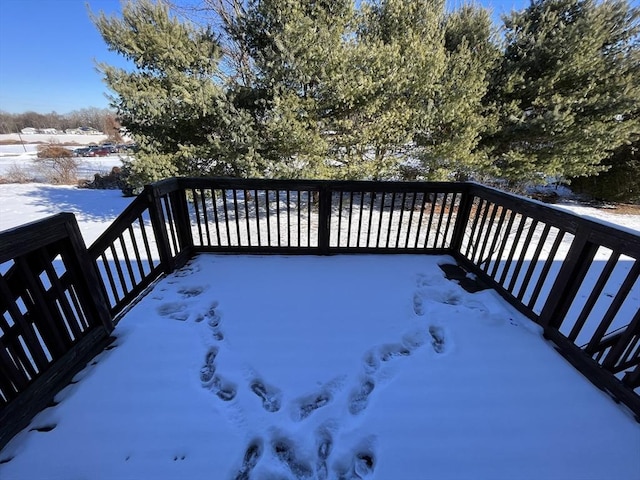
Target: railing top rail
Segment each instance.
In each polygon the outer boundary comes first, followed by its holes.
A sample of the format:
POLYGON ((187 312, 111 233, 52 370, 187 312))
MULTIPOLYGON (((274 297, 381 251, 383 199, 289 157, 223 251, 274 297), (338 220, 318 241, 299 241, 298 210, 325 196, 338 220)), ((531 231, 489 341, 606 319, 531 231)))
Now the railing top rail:
POLYGON ((75 216, 71 213, 60 213, 0 232, 0 263, 10 260, 14 258, 52 243, 69 235, 67 227, 68 224, 75 221, 75 216))
MULTIPOLYGON (((265 179, 251 178, 247 179, 226 177, 186 177, 177 179, 181 188, 201 188, 205 187, 247 189, 281 189, 318 190, 322 188, 327 188, 335 191, 374 192, 423 192, 427 193, 436 192, 462 192, 468 188, 468 184, 463 182, 401 182, 367 181, 323 180, 301 179, 290 180, 278 179, 265 179)), ((154 189, 159 184, 153 184, 154 189)))
POLYGON ((159 196, 176 191, 182 188, 181 182, 182 178, 180 177, 172 177, 167 179, 156 182, 150 185, 145 186, 145 192, 152 190, 159 196))
POLYGON ((149 202, 146 195, 138 195, 125 209, 107 228, 92 244, 88 249, 92 253, 108 246, 115 236, 119 235, 122 231, 130 225, 135 218, 142 213, 145 209, 149 207, 149 202))

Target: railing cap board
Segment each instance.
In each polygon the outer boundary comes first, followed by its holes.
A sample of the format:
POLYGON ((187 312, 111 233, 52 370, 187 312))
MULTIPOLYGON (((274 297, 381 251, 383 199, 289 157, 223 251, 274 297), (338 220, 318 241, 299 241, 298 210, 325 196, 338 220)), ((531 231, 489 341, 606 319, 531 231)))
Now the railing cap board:
MULTIPOLYGON (((398 193, 407 192, 425 193, 438 192, 462 192, 468 188, 466 183, 462 182, 399 182, 377 181, 353 181, 331 180, 303 179, 288 180, 282 179, 237 178, 229 177, 185 177, 177 179, 180 188, 230 188, 244 190, 262 189, 277 190, 306 190, 317 191, 321 189, 329 189, 337 191, 372 192, 394 192, 398 193)), ((158 188, 158 184, 151 184, 150 188, 158 188)), ((159 186, 164 190, 168 186, 163 184, 159 186)))
POLYGON ((182 187, 179 182, 180 178, 178 177, 172 177, 167 179, 162 180, 149 185, 145 185, 145 188, 144 192, 149 193, 149 192, 158 196, 161 196, 178 190, 182 187))
POLYGON ((48 245, 69 236, 67 225, 76 221, 73 213, 64 212, 38 220, 0 232, 0 264, 8 261, 44 246, 48 245))
POLYGON ((91 254, 107 247, 118 237, 112 233, 115 231, 120 231, 127 227, 141 215, 150 205, 146 195, 138 195, 125 209, 93 243, 88 249, 91 254))

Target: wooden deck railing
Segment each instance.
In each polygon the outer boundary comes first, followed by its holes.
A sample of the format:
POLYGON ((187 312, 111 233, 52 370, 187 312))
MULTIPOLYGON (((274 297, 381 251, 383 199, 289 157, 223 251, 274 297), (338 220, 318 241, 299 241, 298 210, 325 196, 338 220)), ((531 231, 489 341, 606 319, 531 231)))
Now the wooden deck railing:
POLYGON ((184 242, 183 233, 188 232, 188 226, 179 224, 175 212, 184 210, 185 193, 179 189, 176 178, 146 188, 125 210, 113 223, 88 249, 90 257, 94 260, 101 280, 100 284, 108 301, 110 312, 114 318, 156 279, 162 274, 173 271, 177 265, 181 265, 193 254, 191 242, 184 242))
POLYGON ((64 214, 0 234, 1 299, 0 336, 0 447, 37 412, 97 348, 101 348, 123 311, 163 274, 177 269, 199 252, 301 254, 381 253, 386 254, 447 254, 492 287, 521 312, 544 327, 545 336, 555 344, 558 351, 594 383, 630 408, 640 421, 640 315, 638 305, 640 285, 640 235, 582 218, 537 202, 471 183, 361 182, 174 178, 147 187, 89 248, 85 248, 72 215, 64 214))
POLYGON ((109 334, 114 326, 96 274, 73 215, 66 213, 4 232, 0 236, 0 447, 29 422, 33 416, 49 404, 58 390, 71 380, 72 376, 83 367, 86 362, 102 350, 109 340, 109 334))
POLYGON ((640 422, 640 270, 640 235, 590 220, 543 204, 478 185, 471 185, 466 200, 469 213, 464 235, 457 253, 458 260, 489 284, 521 312, 544 327, 545 336, 555 344, 558 351, 595 384, 631 408, 640 422))

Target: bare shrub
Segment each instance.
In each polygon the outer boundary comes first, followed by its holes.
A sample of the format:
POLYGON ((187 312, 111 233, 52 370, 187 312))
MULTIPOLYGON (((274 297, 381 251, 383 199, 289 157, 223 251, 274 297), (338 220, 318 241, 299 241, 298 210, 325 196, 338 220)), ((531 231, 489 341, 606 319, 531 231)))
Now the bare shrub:
POLYGON ((13 164, 4 174, 0 176, 0 184, 17 183, 30 183, 35 181, 34 177, 25 167, 13 164))
POLYGON ((49 144, 38 147, 37 161, 40 165, 42 173, 48 181, 54 184, 75 184, 79 181, 77 177, 79 165, 79 161, 73 157, 72 151, 57 144, 49 144))

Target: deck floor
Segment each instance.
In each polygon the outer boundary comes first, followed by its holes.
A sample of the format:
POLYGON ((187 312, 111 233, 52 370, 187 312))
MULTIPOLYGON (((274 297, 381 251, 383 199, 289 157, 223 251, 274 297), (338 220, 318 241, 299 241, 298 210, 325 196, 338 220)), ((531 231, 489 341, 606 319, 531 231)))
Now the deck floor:
POLYGON ((0 479, 93 479, 264 478, 543 479, 640 478, 640 426, 631 415, 582 377, 542 339, 540 329, 509 306, 491 289, 471 294, 445 277, 438 264, 454 262, 448 257, 370 255, 360 256, 306 257, 201 255, 163 280, 123 318, 116 330, 113 347, 99 355, 56 399, 58 404, 44 411, 0 453, 0 479))

